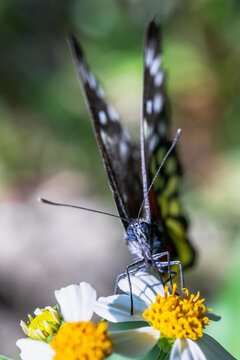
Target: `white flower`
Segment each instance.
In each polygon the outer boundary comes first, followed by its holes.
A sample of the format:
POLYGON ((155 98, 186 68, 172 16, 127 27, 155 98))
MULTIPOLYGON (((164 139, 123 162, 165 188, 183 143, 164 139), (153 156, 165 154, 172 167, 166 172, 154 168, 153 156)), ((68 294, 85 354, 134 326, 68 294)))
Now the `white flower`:
MULTIPOLYGON (((151 324, 156 320, 147 321, 143 314, 147 308, 151 316, 151 306, 155 306, 156 295, 160 295, 167 305, 168 298, 174 301, 178 298, 183 302, 188 300, 183 300, 173 292, 169 297, 163 287, 155 277, 145 272, 140 272, 131 276, 134 310, 134 315, 130 314, 130 304, 129 287, 127 278, 122 279, 119 283, 119 287, 125 294, 99 298, 95 306, 95 311, 98 315, 111 322, 116 323, 137 321, 146 323, 140 325, 140 327, 131 330, 115 331, 111 331, 111 338, 114 343, 114 352, 127 357, 134 358, 143 356, 158 343, 161 348, 161 341, 164 337, 168 341, 169 338, 164 331, 155 330, 151 324)), ((195 323, 204 325, 199 330, 199 326, 191 328, 191 322, 187 323, 188 331, 192 332, 194 337, 196 334, 196 341, 187 337, 177 336, 171 338, 173 344, 168 351, 170 351, 169 360, 229 360, 234 359, 219 343, 209 336, 201 333, 204 326, 210 324, 205 314, 207 310, 199 299, 199 295, 196 296, 192 295, 189 303, 196 307, 198 303, 199 311, 197 311, 197 315, 195 323)), ((161 314, 168 317, 168 309, 161 314)), ((171 313, 169 311, 169 322, 170 322, 171 313)), ((163 328, 169 329, 163 323, 163 328)))
MULTIPOLYGON (((16 344, 20 348, 21 352, 20 356, 22 360, 52 360, 57 353, 61 356, 57 358, 66 358, 65 353, 65 349, 67 354, 71 354, 67 360, 75 360, 88 353, 95 354, 94 351, 97 351, 97 354, 103 354, 102 358, 109 355, 112 351, 112 343, 109 339, 106 329, 106 322, 101 322, 96 326, 91 320, 94 310, 94 305, 96 301, 96 292, 94 288, 87 283, 83 282, 78 285, 71 285, 54 292, 60 307, 64 322, 53 338, 49 343, 41 340, 35 340, 28 338, 19 339, 16 344), (97 339, 100 335, 101 340, 97 339), (83 343, 80 342, 83 338, 83 343), (94 343, 98 341, 97 345, 94 343)), ((94 358, 98 359, 98 355, 94 358)), ((31 329, 31 322, 29 326, 31 329)))

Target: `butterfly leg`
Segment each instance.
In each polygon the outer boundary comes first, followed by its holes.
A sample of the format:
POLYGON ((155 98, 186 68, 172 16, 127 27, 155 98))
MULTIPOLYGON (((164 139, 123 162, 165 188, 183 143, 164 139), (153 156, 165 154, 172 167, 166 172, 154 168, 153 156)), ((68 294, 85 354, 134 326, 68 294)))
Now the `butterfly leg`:
MULTIPOLYGON (((167 269, 169 276, 170 284, 172 288, 172 275, 171 266, 170 255, 168 251, 165 252, 160 253, 156 254, 155 254, 151 257, 155 260, 153 261, 158 260, 159 260, 164 256, 168 257, 167 258, 167 269)), ((161 272, 156 264, 157 270, 158 268, 158 273, 161 272)), ((162 263, 163 262, 159 262, 160 268, 162 263)), ((162 282, 164 283, 163 280, 162 282)))
POLYGON ((181 262, 178 260, 176 261, 170 261, 170 265, 173 266, 173 265, 177 265, 179 266, 179 270, 181 283, 181 286, 182 292, 185 287, 184 282, 183 271, 181 262))
POLYGON ((115 294, 117 293, 119 281, 123 278, 127 276, 128 280, 130 295, 131 311, 131 315, 133 315, 133 303, 132 286, 130 276, 131 275, 133 275, 144 267, 144 260, 139 260, 141 261, 138 261, 128 265, 126 268, 126 272, 118 275, 115 286, 114 293, 115 294), (134 269, 130 270, 131 268, 136 268, 134 269))
MULTIPOLYGON (((183 292, 184 287, 185 287, 184 283, 184 279, 183 274, 182 265, 180 261, 170 261, 170 267, 176 265, 180 266, 179 267, 180 278, 181 284, 181 289, 183 292)), ((162 266, 167 266, 168 264, 169 263, 160 261, 159 264, 160 268, 162 266)), ((176 272, 171 270, 171 278, 175 277, 177 273, 176 272)), ((165 281, 167 282, 166 283, 170 280, 169 279, 165 281)))
POLYGON ((159 279, 160 279, 162 285, 164 286, 165 282, 161 272, 158 266, 156 261, 155 260, 153 256, 151 258, 152 268, 156 273, 157 274, 159 279))

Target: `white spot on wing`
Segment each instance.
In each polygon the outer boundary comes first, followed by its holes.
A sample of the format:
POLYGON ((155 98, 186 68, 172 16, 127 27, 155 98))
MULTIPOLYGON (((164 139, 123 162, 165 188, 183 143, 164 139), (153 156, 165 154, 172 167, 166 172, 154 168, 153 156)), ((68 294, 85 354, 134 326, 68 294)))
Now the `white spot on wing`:
POLYGON ((144 123, 143 121, 144 127, 144 136, 147 137, 148 125, 146 120, 144 117, 144 123))
POLYGON ((83 79, 84 82, 88 82, 88 74, 85 66, 83 65, 80 67, 83 79))
POLYGON ((105 112, 103 111, 99 111, 98 116, 99 114, 99 120, 101 124, 102 125, 106 125, 107 123, 107 117, 105 112))
POLYGON ((95 78, 90 72, 88 75, 88 80, 89 86, 93 89, 95 89, 97 87, 97 83, 95 78))
POLYGON ((163 104, 163 98, 161 94, 156 94, 153 101, 153 109, 155 113, 159 113, 161 111, 163 104))
POLYGON ((145 63, 147 68, 151 66, 149 65, 151 65, 153 60, 154 50, 153 48, 147 48, 146 50, 145 63))
POLYGON ((129 134, 125 129, 122 134, 122 139, 126 142, 130 142, 131 140, 131 138, 129 134))
POLYGON ((150 74, 151 76, 155 76, 157 73, 159 69, 161 62, 161 61, 160 57, 158 57, 154 59, 150 68, 150 74))
POLYGON ((155 86, 159 86, 162 85, 164 79, 164 75, 163 71, 160 70, 160 72, 159 70, 155 76, 154 81, 155 86))
POLYGON ((102 129, 100 129, 100 132, 103 143, 106 144, 107 140, 107 136, 106 132, 102 129))
POLYGON ((121 141, 119 144, 119 148, 120 154, 122 159, 126 159, 127 156, 129 152, 129 150, 128 146, 125 142, 121 141))
POLYGON ((151 114, 152 112, 153 103, 152 100, 147 100, 146 105, 146 110, 147 114, 151 114))
POLYGON ((108 114, 109 116, 112 121, 116 121, 120 118, 119 117, 117 113, 112 105, 108 105, 108 114))
POLYGON ((159 138, 155 133, 151 139, 149 145, 149 149, 152 153, 156 147, 158 143, 159 138))
POLYGON ((106 131, 102 128, 101 130, 100 128, 100 133, 103 141, 106 147, 107 146, 111 146, 115 145, 118 141, 118 137, 117 135, 109 136, 107 132, 106 134, 106 131))
POLYGON ((96 92, 97 96, 102 99, 105 98, 105 93, 101 85, 98 85, 96 92))

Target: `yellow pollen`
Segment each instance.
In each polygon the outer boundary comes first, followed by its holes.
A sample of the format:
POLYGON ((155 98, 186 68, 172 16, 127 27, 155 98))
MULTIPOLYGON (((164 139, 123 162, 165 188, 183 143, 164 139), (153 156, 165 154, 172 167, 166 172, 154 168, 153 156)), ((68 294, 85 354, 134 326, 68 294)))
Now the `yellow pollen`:
POLYGON ((85 322, 81 321, 72 323, 68 322, 63 325, 59 330, 53 339, 50 343, 51 347, 55 350, 56 353, 53 360, 100 360, 105 358, 111 354, 113 350, 113 344, 109 337, 109 335, 107 332, 107 323, 103 321, 96 325, 91 321, 85 322))
POLYGON ((173 284, 172 294, 168 295, 168 288, 166 285, 164 291, 164 296, 157 295, 154 303, 152 303, 150 309, 146 309, 142 316, 147 319, 154 329, 160 331, 162 337, 166 337, 170 339, 183 338, 189 338, 193 340, 196 340, 203 335, 203 330, 206 325, 210 325, 210 322, 205 313, 210 310, 203 305, 204 299, 199 300, 200 295, 199 291, 196 296, 192 294, 189 297, 189 292, 186 288, 182 298, 176 294, 177 285, 173 284))

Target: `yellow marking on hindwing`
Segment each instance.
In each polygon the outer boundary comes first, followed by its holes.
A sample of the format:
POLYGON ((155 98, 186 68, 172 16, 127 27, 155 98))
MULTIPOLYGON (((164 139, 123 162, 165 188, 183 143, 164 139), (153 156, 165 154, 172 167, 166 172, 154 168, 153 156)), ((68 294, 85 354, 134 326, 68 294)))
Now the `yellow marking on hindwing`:
POLYGON ((166 219, 166 225, 168 229, 176 234, 176 236, 182 239, 184 236, 185 238, 185 230, 182 224, 182 223, 177 220, 171 218, 167 218, 169 219, 166 219))
POLYGON ((155 181, 154 184, 154 190, 157 191, 161 190, 162 191, 164 184, 164 178, 162 176, 158 176, 155 181))
POLYGON ((158 201, 160 205, 161 210, 161 214, 163 218, 166 218, 168 214, 168 202, 166 198, 162 197, 158 200, 158 201))
POLYGON ((164 190, 163 196, 166 197, 168 197, 175 193, 178 189, 179 181, 179 176, 175 175, 171 177, 168 182, 165 189, 164 190))
POLYGON ((156 156, 157 160, 157 161, 159 165, 159 167, 166 153, 167 152, 165 147, 161 147, 157 152, 156 156))
POLYGON ((187 244, 186 233, 182 223, 179 221, 174 219, 168 218, 166 221, 167 230, 172 239, 173 239, 175 247, 176 247, 179 259, 181 262, 183 267, 187 264, 188 264, 192 257, 192 254, 191 249, 188 243, 187 244))
POLYGON ((165 170, 166 174, 170 175, 176 173, 177 165, 176 159, 173 157, 169 157, 166 162, 165 166, 165 170))
POLYGON ((180 214, 181 208, 180 210, 180 205, 177 199, 173 199, 169 201, 169 214, 172 216, 178 216, 180 214))
POLYGON ((155 159, 152 159, 151 164, 151 173, 153 178, 156 173, 157 169, 157 165, 155 159))

